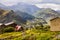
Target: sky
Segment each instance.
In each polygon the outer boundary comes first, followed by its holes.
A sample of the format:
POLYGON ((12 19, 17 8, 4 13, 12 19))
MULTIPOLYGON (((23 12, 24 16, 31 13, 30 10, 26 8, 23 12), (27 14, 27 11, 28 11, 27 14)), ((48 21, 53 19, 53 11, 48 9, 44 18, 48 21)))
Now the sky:
POLYGON ((29 4, 30 4, 33 5, 31 4, 35 5, 40 8, 51 8, 55 10, 60 10, 60 0, 0 0, 0 3, 5 4, 3 5, 10 6, 15 5, 22 2, 29 4))
POLYGON ((40 2, 42 2, 42 0, 0 0, 0 3, 5 4, 3 5, 9 6, 14 5, 21 2, 32 4, 40 2))

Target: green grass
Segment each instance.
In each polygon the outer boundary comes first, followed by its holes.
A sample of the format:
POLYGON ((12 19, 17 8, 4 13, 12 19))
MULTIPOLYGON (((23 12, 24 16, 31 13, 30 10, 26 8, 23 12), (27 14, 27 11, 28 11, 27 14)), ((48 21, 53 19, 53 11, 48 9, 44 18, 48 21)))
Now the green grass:
POLYGON ((7 38, 11 36, 16 36, 21 35, 21 32, 12 32, 10 33, 5 33, 0 35, 0 38, 7 38))
POLYGON ((0 35, 0 39, 11 40, 58 40, 55 38, 57 34, 60 34, 60 32, 52 32, 48 31, 44 32, 34 29, 30 29, 32 30, 28 30, 24 32, 15 32, 5 33, 0 35))

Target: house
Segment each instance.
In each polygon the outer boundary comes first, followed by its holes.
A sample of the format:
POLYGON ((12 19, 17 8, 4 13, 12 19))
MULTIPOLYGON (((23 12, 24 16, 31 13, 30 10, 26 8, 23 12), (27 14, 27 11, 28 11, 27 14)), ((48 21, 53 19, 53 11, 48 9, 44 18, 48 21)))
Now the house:
POLYGON ((15 30, 16 31, 23 31, 24 30, 23 27, 22 27, 18 25, 16 25, 15 30))
POLYGON ((22 28, 21 25, 19 25, 12 21, 13 22, 5 23, 0 23, 0 28, 12 27, 16 28, 15 29, 15 31, 23 30, 23 26, 22 28))
POLYGON ((50 27, 50 31, 60 31, 60 18, 58 17, 54 17, 56 18, 51 19, 49 23, 50 27))
POLYGON ((9 27, 10 26, 15 28, 17 26, 15 25, 19 25, 17 24, 16 23, 12 21, 13 22, 5 23, 5 26, 9 27))
POLYGON ((0 28, 2 24, 3 23, 0 23, 0 28))
POLYGON ((4 28, 6 26, 4 24, 0 23, 0 29, 4 28))

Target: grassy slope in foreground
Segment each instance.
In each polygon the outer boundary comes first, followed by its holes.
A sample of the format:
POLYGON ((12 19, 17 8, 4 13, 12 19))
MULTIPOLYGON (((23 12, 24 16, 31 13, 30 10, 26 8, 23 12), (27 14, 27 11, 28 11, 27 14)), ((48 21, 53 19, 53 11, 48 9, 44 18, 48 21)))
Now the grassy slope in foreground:
POLYGON ((35 29, 31 29, 33 30, 28 30, 24 32, 17 32, 5 33, 0 35, 0 39, 11 40, 36 40, 34 39, 39 40, 57 40, 56 38, 56 34, 57 36, 58 32, 49 32, 51 31, 43 32, 39 31, 35 29))

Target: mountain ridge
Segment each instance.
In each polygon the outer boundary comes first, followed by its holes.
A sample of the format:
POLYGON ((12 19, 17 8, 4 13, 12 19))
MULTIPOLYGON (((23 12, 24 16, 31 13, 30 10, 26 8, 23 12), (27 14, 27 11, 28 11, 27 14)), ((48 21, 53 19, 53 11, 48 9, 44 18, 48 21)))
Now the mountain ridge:
POLYGON ((60 17, 60 13, 59 13, 56 11, 49 8, 45 9, 43 9, 34 14, 35 17, 36 15, 36 17, 45 19, 46 21, 49 20, 54 17, 60 17))
POLYGON ((23 23, 26 22, 27 20, 30 20, 30 19, 32 20, 34 18, 31 17, 32 16, 26 13, 21 12, 19 14, 17 14, 17 12, 15 12, 13 10, 2 10, 0 9, 0 13, 1 15, 0 15, 0 19, 1 20, 0 23, 6 23, 15 20, 16 22, 18 22, 18 23, 23 23), (27 15, 27 17, 24 19, 25 16, 27 15), (22 15, 21 17, 20 15, 22 15), (21 14, 19 15, 19 14, 21 14), (24 14, 24 15, 23 14, 24 14), (26 15, 25 14, 26 14, 26 15), (25 15, 25 16, 24 16, 25 15), (24 16, 24 17, 23 17, 24 16), (30 16, 30 17, 29 17, 30 16))

